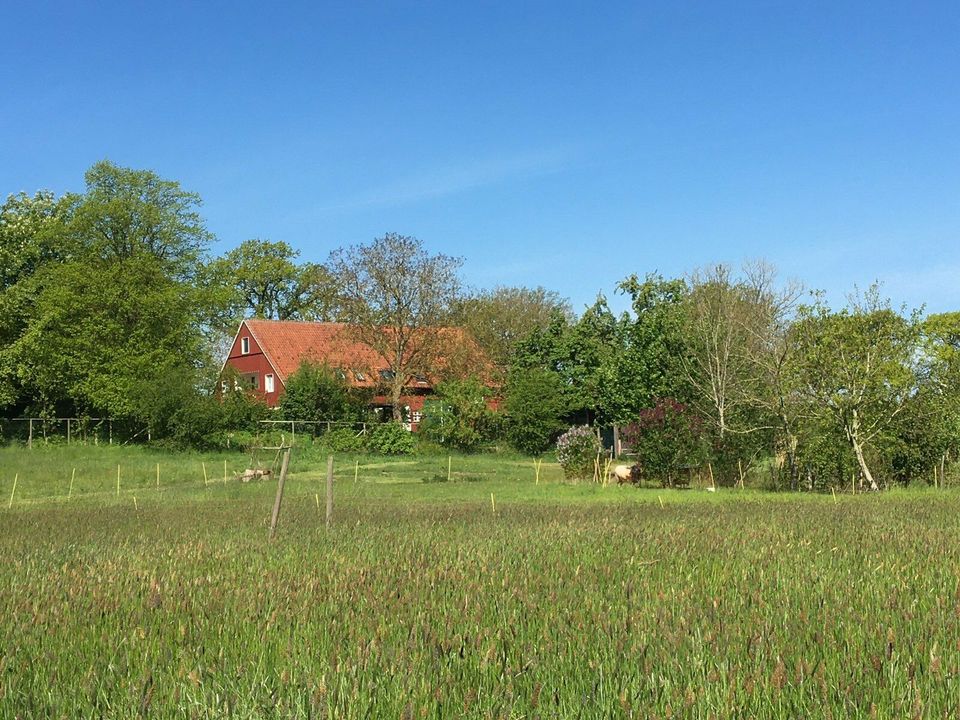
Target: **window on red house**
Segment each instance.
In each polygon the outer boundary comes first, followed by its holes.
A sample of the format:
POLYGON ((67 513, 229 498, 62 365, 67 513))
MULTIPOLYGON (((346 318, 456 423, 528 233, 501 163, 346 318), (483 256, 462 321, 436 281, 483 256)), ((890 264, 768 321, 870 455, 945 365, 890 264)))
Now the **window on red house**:
POLYGON ((241 353, 245 355, 245 354, 249 354, 250 350, 250 341, 249 337, 242 337, 241 340, 241 353))

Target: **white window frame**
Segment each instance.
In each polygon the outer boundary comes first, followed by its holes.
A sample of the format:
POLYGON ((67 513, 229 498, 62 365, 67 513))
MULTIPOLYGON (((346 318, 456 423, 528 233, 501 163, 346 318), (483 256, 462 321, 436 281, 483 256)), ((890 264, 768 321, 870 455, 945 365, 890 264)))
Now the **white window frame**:
POLYGON ((275 392, 274 374, 265 374, 264 379, 264 392, 269 393, 275 392))
POLYGON ((241 339, 241 354, 244 355, 250 354, 250 340, 249 336, 243 336, 241 339))

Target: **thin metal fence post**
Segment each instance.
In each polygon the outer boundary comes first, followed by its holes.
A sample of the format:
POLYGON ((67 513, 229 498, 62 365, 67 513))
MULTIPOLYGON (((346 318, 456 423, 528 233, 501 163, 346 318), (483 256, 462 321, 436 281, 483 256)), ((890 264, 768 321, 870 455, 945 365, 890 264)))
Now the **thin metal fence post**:
POLYGON ((326 526, 329 528, 332 522, 333 504, 333 468, 334 458, 332 454, 328 458, 327 468, 326 489, 326 526))
POLYGON ((275 537, 280 511, 282 501, 284 486, 289 464, 291 449, 287 448, 284 453, 279 477, 277 491, 271 519, 269 538, 273 540, 275 537))

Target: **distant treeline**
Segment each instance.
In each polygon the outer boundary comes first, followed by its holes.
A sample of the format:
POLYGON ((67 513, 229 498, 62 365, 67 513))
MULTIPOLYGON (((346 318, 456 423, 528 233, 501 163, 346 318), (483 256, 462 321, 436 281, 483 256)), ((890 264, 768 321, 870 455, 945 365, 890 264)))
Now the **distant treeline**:
MULTIPOLYGON (((58 197, 50 192, 10 195, 0 208, 0 416, 110 417, 151 427, 151 437, 195 444, 232 429, 250 429, 267 411, 255 397, 232 393, 225 403, 212 396, 227 344, 241 317, 342 321, 354 324, 373 340, 381 327, 425 333, 432 327, 459 325, 468 328, 491 359, 505 410, 496 418, 484 411, 491 368, 459 367, 456 375, 441 378, 440 394, 423 426, 436 441, 469 449, 498 436, 527 452, 543 452, 572 423, 622 427, 648 475, 668 477, 680 469, 708 464, 720 482, 732 483, 761 466, 781 487, 880 486, 944 476, 960 439, 960 312, 928 316, 891 306, 875 286, 855 295, 839 310, 797 285, 779 283, 772 269, 760 262, 736 272, 721 265, 680 278, 633 274, 615 287, 631 301, 631 310, 617 316, 602 297, 578 316, 558 293, 539 287, 463 288, 460 258, 429 254, 415 238, 390 234, 366 244, 333 249, 326 263, 303 262, 287 243, 253 238, 217 258, 209 252, 214 239, 200 213, 201 197, 152 172, 126 169, 104 160, 87 171, 85 192, 58 197)), ((331 381, 313 378, 298 395, 295 412, 315 416, 343 406, 356 419, 363 409, 331 397, 331 381)), ((396 381, 383 391, 398 396, 406 376, 431 369, 429 352, 414 359, 384 347, 396 381)))

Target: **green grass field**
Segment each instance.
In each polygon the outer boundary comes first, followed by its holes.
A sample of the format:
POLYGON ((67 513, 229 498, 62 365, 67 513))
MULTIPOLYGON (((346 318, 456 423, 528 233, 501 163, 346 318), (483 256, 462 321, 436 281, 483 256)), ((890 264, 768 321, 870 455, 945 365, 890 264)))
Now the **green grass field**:
POLYGON ((0 554, 0 718, 79 717, 130 718, 449 718, 688 718, 957 718, 960 709, 960 493, 928 490, 849 497, 772 495, 754 491, 669 491, 561 483, 557 467, 544 462, 539 486, 528 458, 452 457, 449 483, 446 457, 395 460, 369 457, 337 459, 333 527, 324 528, 322 457, 294 457, 277 540, 266 540, 275 482, 222 482, 224 459, 230 473, 246 465, 244 455, 171 455, 134 448, 0 449, 0 554), (73 497, 66 499, 71 468, 77 467, 73 497), (7 509, 14 473, 19 477, 12 509, 7 509), (121 493, 116 495, 116 464, 121 465, 121 493), (156 488, 155 463, 161 462, 161 485, 156 488))

